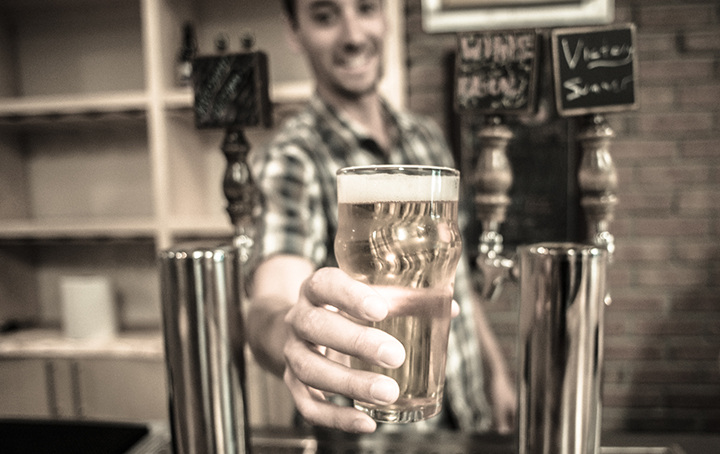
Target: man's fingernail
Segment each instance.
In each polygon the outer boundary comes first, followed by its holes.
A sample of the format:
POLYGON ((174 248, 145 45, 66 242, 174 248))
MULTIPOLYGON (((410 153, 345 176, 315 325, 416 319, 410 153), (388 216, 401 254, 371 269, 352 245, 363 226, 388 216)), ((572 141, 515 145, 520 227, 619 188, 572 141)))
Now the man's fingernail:
POLYGON ((363 304, 363 309, 366 315, 373 320, 381 320, 385 318, 388 314, 388 310, 387 305, 384 300, 374 296, 369 296, 364 299, 363 304))
POLYGON ((378 380, 371 385, 370 392, 373 399, 381 402, 390 403, 394 402, 399 397, 399 389, 398 384, 393 380, 385 377, 378 380))
POLYGON ((393 342, 388 342, 380 345, 378 352, 378 358, 386 367, 395 368, 401 366, 405 358, 405 351, 401 344, 393 342))

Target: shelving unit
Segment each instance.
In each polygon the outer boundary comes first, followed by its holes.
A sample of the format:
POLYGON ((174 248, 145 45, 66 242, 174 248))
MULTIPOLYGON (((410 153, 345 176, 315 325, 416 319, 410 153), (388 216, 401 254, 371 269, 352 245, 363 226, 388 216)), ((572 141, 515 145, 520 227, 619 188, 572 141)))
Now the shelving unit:
MULTIPOLYGON (((95 273, 112 277, 123 331, 160 327, 160 284, 155 259, 157 251, 187 239, 228 237, 232 234, 221 186, 226 161, 219 149, 224 131, 195 129, 192 112, 193 96, 191 89, 176 86, 173 67, 180 47, 183 24, 189 21, 195 26, 201 55, 213 53, 214 38, 223 32, 229 37, 229 52, 239 52, 241 35, 254 33, 257 48, 268 52, 270 64, 270 93, 278 117, 292 111, 309 96, 313 88, 304 60, 285 44, 280 2, 218 0, 5 0, 0 5, 0 319, 30 320, 48 328, 60 326, 59 280, 63 275, 95 273)), ((387 2, 394 34, 388 45, 385 86, 391 103, 403 104, 401 2, 387 2)), ((268 139, 273 131, 247 129, 250 144, 257 147, 268 139)), ((262 383, 261 372, 252 364, 249 373, 262 383)), ((277 402, 277 391, 264 392, 277 402)), ((272 387, 266 379, 261 388, 272 387)))

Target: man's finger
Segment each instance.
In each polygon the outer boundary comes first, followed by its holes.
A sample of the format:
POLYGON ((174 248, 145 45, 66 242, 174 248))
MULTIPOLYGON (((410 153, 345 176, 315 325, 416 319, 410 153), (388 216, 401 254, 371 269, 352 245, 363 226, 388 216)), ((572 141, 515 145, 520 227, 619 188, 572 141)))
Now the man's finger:
POLYGON ((295 377, 290 369, 286 369, 284 380, 294 399, 297 409, 310 424, 324 426, 348 432, 359 433, 373 433, 378 425, 368 415, 351 407, 341 407, 327 401, 320 391, 308 387, 295 377))
POLYGON ((301 382, 313 388, 343 395, 350 398, 378 404, 388 404, 394 402, 399 397, 399 386, 393 379, 383 375, 365 371, 354 370, 327 358, 314 349, 309 348, 307 343, 297 339, 287 341, 285 348, 286 368, 301 382))
POLYGON ((388 304, 381 296, 370 287, 353 279, 342 271, 336 268, 323 268, 316 271, 309 279, 304 282, 301 292, 309 301, 318 306, 329 305, 356 318, 367 321, 381 321, 388 315, 388 304))
POLYGON ((294 335, 300 339, 317 345, 321 345, 351 356, 359 358, 382 367, 395 368, 401 366, 405 359, 405 351, 403 345, 394 337, 382 331, 359 324, 349 319, 343 314, 310 304, 298 304, 289 311, 286 317, 286 321, 292 329, 294 335))

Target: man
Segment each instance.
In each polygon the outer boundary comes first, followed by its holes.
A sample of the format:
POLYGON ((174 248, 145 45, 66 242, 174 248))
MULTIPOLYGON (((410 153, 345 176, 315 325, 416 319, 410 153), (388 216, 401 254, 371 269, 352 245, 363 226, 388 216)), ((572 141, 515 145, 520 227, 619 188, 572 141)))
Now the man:
MULTIPOLYGON (((253 157, 253 170, 266 199, 257 244, 259 258, 253 273, 247 331, 249 342, 260 365, 284 378, 299 411, 309 423, 360 433, 374 432, 376 424, 367 414, 348 406, 335 405, 327 396, 337 394, 381 405, 393 402, 399 395, 398 383, 386 376, 349 369, 348 354, 385 367, 399 367, 406 356, 401 342, 386 333, 350 322, 340 311, 362 320, 379 321, 388 314, 387 302, 369 287, 353 280, 335 266, 333 244, 337 223, 335 171, 344 166, 386 163, 453 166, 452 157, 438 128, 427 120, 393 111, 378 94, 378 84, 381 77, 386 23, 381 0, 285 0, 290 34, 295 46, 306 55, 316 81, 316 92, 305 111, 287 122, 266 150, 253 157)), ((473 298, 458 298, 460 313, 453 322, 447 367, 445 415, 431 419, 429 424, 455 426, 470 430, 486 430, 492 424, 485 398, 481 357, 475 327, 484 322, 473 298)), ((495 408, 514 409, 514 401, 496 344, 486 330, 479 331, 487 340, 482 347, 494 347, 493 366, 499 374, 495 384, 505 398, 493 401, 495 408)), ((456 296, 462 286, 467 294, 469 286, 461 270, 456 283, 456 296)))

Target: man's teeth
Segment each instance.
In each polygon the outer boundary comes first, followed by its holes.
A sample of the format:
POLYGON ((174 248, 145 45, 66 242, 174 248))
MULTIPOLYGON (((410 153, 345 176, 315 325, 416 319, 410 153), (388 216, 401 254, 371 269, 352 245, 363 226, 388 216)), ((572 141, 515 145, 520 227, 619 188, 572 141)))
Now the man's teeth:
POLYGON ((356 57, 346 59, 345 66, 352 69, 360 67, 364 65, 368 62, 368 57, 365 55, 361 55, 356 57))

